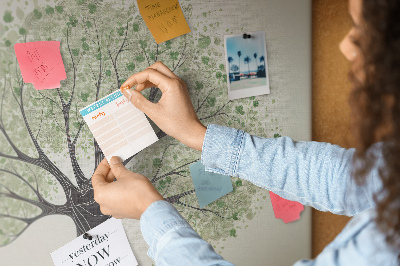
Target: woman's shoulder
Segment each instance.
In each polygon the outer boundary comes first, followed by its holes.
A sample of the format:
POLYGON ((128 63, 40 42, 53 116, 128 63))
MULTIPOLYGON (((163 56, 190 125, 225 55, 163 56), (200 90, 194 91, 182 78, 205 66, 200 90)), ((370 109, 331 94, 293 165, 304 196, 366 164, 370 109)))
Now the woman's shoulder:
POLYGON ((355 262, 366 263, 361 265, 398 265, 397 260, 399 252, 390 246, 386 241, 386 237, 380 230, 375 220, 376 216, 376 209, 372 208, 359 214, 351 219, 342 231, 326 248, 326 252, 331 253, 335 253, 340 257, 338 261, 346 262, 347 260, 355 262))

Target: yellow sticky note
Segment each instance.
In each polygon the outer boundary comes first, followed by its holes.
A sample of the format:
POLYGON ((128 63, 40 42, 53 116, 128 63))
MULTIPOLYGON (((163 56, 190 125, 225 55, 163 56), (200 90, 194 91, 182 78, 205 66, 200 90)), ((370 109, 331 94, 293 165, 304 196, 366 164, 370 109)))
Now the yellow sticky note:
POLYGON ((178 0, 137 0, 138 7, 141 14, 145 22, 157 43, 158 44, 171 39, 190 32, 191 31, 187 23, 180 6, 178 0))

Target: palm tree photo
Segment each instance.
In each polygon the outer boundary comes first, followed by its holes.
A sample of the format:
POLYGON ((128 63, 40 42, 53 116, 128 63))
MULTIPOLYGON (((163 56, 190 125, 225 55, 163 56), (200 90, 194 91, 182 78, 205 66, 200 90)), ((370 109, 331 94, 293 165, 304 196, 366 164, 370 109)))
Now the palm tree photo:
POLYGON ((228 58, 229 67, 229 71, 231 68, 231 62, 235 61, 234 60, 230 55, 228 58))
POLYGON ((258 69, 257 60, 257 53, 254 53, 253 55, 255 59, 255 66, 256 64, 255 69, 256 73, 258 69))
POLYGON ((265 67, 265 60, 264 56, 262 56, 259 58, 261 64, 261 62, 264 62, 264 72, 266 68, 265 67))
POLYGON ((240 58, 242 54, 241 51, 239 51, 237 52, 239 59, 239 76, 240 74, 240 58))
POLYGON ((249 67, 251 60, 252 59, 248 56, 247 55, 244 59, 244 61, 247 65, 248 63, 248 77, 250 77, 250 71, 249 67))

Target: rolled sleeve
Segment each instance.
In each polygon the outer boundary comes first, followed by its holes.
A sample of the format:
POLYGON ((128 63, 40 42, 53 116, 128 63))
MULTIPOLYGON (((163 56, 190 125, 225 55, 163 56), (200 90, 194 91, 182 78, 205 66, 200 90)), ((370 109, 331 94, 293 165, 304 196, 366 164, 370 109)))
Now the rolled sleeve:
POLYGON ((201 155, 202 164, 206 166, 206 171, 210 171, 222 174, 224 175, 237 176, 237 170, 239 165, 239 161, 243 145, 244 132, 240 130, 212 124, 208 125, 202 149, 202 157, 201 155))

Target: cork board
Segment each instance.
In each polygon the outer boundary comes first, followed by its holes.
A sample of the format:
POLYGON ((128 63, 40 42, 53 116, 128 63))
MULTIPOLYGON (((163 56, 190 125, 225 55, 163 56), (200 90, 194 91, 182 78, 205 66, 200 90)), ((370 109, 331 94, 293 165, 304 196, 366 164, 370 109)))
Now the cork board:
MULTIPOLYGON (((346 0, 333 1, 325 0, 312 1, 313 16, 312 23, 313 44, 312 57, 313 68, 312 75, 312 85, 313 89, 312 98, 312 137, 314 141, 328 142, 348 148, 352 147, 352 142, 349 129, 350 119, 350 108, 348 102, 351 86, 347 78, 347 74, 349 70, 350 64, 340 52, 339 47, 339 43, 351 28, 351 20, 348 14, 348 5, 346 0)), ((331 242, 348 222, 349 217, 331 214, 318 211, 313 209, 312 216, 312 254, 314 258, 322 251, 325 246, 331 242)))

